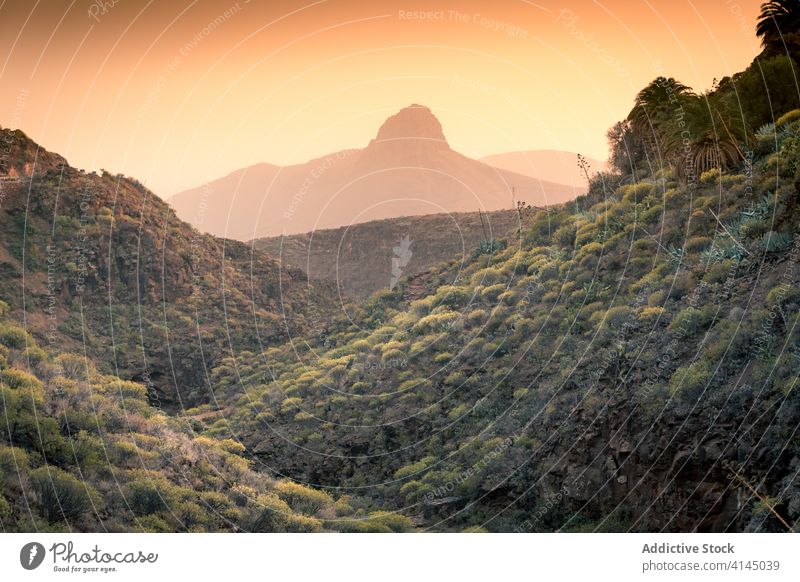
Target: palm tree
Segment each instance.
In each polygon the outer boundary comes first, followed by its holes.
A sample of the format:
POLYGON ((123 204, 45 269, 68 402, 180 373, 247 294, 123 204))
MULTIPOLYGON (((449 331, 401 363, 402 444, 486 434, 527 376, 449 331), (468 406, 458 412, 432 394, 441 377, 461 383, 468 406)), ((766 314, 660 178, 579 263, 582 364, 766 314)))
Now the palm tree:
POLYGON ((763 47, 773 44, 780 44, 783 35, 800 31, 800 3, 796 0, 771 0, 762 5, 756 28, 756 35, 761 38, 763 47))
POLYGON ((740 145, 747 137, 741 115, 737 116, 730 111, 730 104, 719 93, 712 93, 700 96, 685 96, 682 103, 684 115, 685 130, 669 132, 665 138, 665 150, 670 153, 670 160, 680 178, 686 178, 690 171, 696 176, 717 167, 722 171, 732 168, 744 158, 740 145), (685 139, 689 140, 688 147, 685 139))
POLYGON ((662 165, 664 158, 668 161, 672 154, 670 146, 672 142, 671 137, 675 132, 681 113, 682 104, 684 100, 695 95, 691 89, 672 78, 658 77, 638 93, 635 102, 634 107, 628 115, 631 129, 644 146, 647 157, 651 164, 662 165))
POLYGON ((666 119, 675 108, 675 100, 687 95, 693 94, 691 89, 672 78, 658 77, 649 84, 636 95, 634 107, 627 117, 634 129, 645 133, 650 129, 654 129, 666 119))

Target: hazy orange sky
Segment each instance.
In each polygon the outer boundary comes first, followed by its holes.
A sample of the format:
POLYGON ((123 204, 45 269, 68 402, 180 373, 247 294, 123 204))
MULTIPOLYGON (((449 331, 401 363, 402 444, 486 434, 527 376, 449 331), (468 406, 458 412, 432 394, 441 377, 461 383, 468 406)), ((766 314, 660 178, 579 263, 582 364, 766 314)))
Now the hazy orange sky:
POLYGON ((473 157, 522 149, 562 149, 606 159, 605 130, 630 110, 636 91, 662 72, 698 89, 710 88, 712 80, 744 69, 760 49, 753 31, 760 2, 751 0, 550 1, 542 0, 356 2, 336 0, 309 2, 264 1, 0 0, 0 126, 20 128, 45 147, 66 156, 72 165, 89 170, 103 168, 138 178, 163 197, 257 162, 296 163, 337 150, 366 145, 386 117, 411 103, 425 104, 437 115, 453 148, 473 157))

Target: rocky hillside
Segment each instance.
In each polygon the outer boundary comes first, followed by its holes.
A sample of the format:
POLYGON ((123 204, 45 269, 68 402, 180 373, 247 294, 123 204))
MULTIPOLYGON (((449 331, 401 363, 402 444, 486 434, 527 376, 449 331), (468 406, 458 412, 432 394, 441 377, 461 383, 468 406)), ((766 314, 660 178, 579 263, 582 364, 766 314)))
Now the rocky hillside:
POLYGON ((466 264, 456 261, 372 297, 303 350, 275 348, 266 362, 240 354, 212 372, 220 401, 241 403, 221 411, 205 410, 206 433, 223 435, 232 425, 251 455, 295 479, 357 491, 433 530, 484 529, 492 531, 784 531, 800 521, 800 393, 797 388, 800 358, 799 217, 795 179, 799 123, 790 115, 776 134, 762 138, 751 163, 680 179, 670 169, 645 175, 597 175, 589 195, 572 204, 532 213, 519 240, 480 248, 466 264))
POLYGON ((11 305, 11 317, 45 344, 87 353, 105 372, 146 383, 153 401, 170 409, 214 399, 208 376, 216 363, 227 354, 284 343, 295 334, 320 326, 336 303, 332 287, 311 281, 298 269, 282 269, 265 254, 241 243, 202 234, 178 218, 170 207, 136 181, 119 175, 86 173, 70 167, 64 159, 41 148, 20 131, 0 130, 0 143, 4 144, 0 178, 0 297, 11 305))
POLYGON ((344 299, 364 298, 380 290, 393 288, 401 279, 420 275, 442 262, 466 263, 482 241, 513 238, 519 231, 521 223, 529 210, 523 210, 523 214, 510 210, 487 213, 461 213, 395 218, 356 224, 337 229, 319 230, 310 233, 258 239, 252 243, 255 248, 264 251, 284 265, 304 270, 310 277, 335 284, 344 299))
POLYGON ((488 211, 514 209, 517 200, 540 206, 570 200, 585 192, 585 185, 563 185, 493 167, 462 155, 449 146, 439 121, 427 107, 413 104, 387 119, 365 148, 341 151, 301 164, 283 167, 270 164, 260 164, 241 169, 202 186, 177 194, 169 199, 180 217, 203 231, 240 240, 302 233, 388 218, 446 213, 488 211))
POLYGON ((169 416, 149 405, 146 386, 98 372, 84 355, 41 349, 32 336, 6 320, 9 305, 0 300, 0 415, 4 420, 4 430, 0 431, 0 532, 26 531, 49 532, 130 532, 221 531, 276 532, 355 531, 385 532, 409 530, 410 522, 402 516, 371 510, 365 501, 349 496, 335 496, 283 479, 272 478, 243 456, 244 446, 229 437, 214 439, 198 435, 186 418, 169 416))

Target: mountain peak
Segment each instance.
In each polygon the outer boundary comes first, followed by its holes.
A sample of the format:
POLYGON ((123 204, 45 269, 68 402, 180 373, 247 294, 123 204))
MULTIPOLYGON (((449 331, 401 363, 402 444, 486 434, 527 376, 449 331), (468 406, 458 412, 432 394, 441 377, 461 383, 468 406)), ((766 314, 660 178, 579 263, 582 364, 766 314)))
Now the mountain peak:
POLYGON ((417 139, 430 140, 431 143, 443 145, 449 147, 443 133, 441 124, 429 108, 418 104, 413 104, 402 109, 397 113, 389 117, 381 126, 376 137, 371 144, 396 140, 417 139))

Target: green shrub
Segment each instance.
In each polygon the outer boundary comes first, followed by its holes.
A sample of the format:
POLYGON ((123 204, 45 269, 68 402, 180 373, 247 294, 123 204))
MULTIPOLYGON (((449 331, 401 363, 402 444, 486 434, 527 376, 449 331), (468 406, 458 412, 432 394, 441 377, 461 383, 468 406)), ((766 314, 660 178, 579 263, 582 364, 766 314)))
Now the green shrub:
POLYGON ((751 332, 746 322, 740 325, 733 321, 726 319, 721 321, 709 331, 709 336, 705 342, 704 358, 716 365, 725 356, 729 362, 734 361, 750 348, 751 332))
POLYGON ((110 396, 119 397, 123 402, 128 400, 145 402, 147 399, 147 387, 143 384, 129 381, 115 380, 108 384, 106 389, 110 396))
POLYGON ((286 528, 287 532, 294 533, 317 533, 323 531, 323 523, 318 519, 304 515, 290 514, 287 519, 286 528))
POLYGON ((454 370, 443 380, 444 384, 448 386, 458 386, 463 383, 465 378, 464 373, 460 370, 454 370))
POLYGON ((74 380, 85 379, 93 373, 93 367, 86 357, 80 356, 75 354, 67 353, 56 357, 54 361, 62 370, 66 377, 74 380))
POLYGON ((395 471, 394 476, 395 479, 403 479, 409 476, 418 474, 423 471, 435 461, 435 458, 431 456, 427 456, 418 461, 405 466, 395 471))
MULTIPOLYGON (((741 106, 743 117, 751 127, 758 127, 771 121, 776 113, 789 112, 799 107, 795 81, 798 75, 798 67, 792 58, 784 54, 754 60, 746 70, 736 75, 734 82, 738 102, 741 106)), ((791 114, 787 119, 791 120, 795 114, 791 114)))
POLYGON ((407 353, 398 349, 392 349, 385 352, 384 353, 381 358, 382 362, 387 363, 399 362, 406 361, 407 353))
POLYGON ((697 236, 687 240, 684 246, 685 251, 691 253, 701 252, 707 248, 711 245, 712 241, 709 237, 703 236, 697 236))
POLYGON ((29 464, 28 455, 25 450, 16 447, 0 444, 0 485, 2 485, 2 479, 5 479, 7 484, 18 483, 18 476, 27 472, 29 464))
POLYGON ((657 222, 661 216, 664 208, 660 205, 655 205, 650 208, 644 211, 639 215, 639 219, 641 223, 651 225, 657 222))
POLYGON ((444 285, 438 289, 434 297, 434 306, 443 305, 452 309, 458 309, 467 304, 471 296, 467 289, 463 287, 448 285, 444 285))
POLYGON ((775 127, 780 127, 791 123, 800 119, 800 109, 794 109, 779 117, 775 122, 775 127))
POLYGON ((777 233, 773 231, 769 231, 760 238, 759 243, 759 247, 766 252, 779 252, 787 250, 792 244, 793 239, 791 235, 787 233, 777 233))
POLYGON ((482 325, 488 320, 489 314, 486 310, 480 308, 473 310, 466 316, 467 322, 470 326, 478 326, 482 325))
POLYGON ((353 353, 360 353, 368 351, 371 347, 369 342, 365 339, 359 339, 350 344, 350 348, 353 353))
POLYGON ((449 363, 455 356, 450 352, 441 352, 434 357, 434 362, 438 365, 445 365, 449 363))
POLYGON ((350 503, 350 496, 345 495, 336 500, 334 506, 334 510, 337 517, 353 514, 353 508, 350 503))
POLYGON ((690 273, 682 273, 677 275, 676 275, 672 281, 672 287, 669 292, 670 297, 676 300, 681 298, 688 294, 695 286, 696 284, 694 276, 690 273))
POLYGON ((3 371, 0 380, 7 386, 12 389, 20 391, 30 391, 34 394, 41 394, 43 386, 39 379, 21 370, 15 368, 11 368, 3 371))
POLYGON ((707 283, 712 284, 720 284, 725 282, 731 274, 731 268, 734 262, 730 260, 726 260, 721 262, 713 263, 709 266, 702 279, 707 283))
POLYGON ((721 174, 720 168, 712 168, 702 173, 700 177, 700 184, 713 184, 719 181, 721 174))
POLYGON ((292 510, 307 515, 314 515, 328 505, 333 505, 333 500, 328 494, 323 491, 313 489, 291 481, 281 481, 276 484, 275 489, 278 496, 287 503, 292 510))
POLYGON ((24 351, 24 357, 28 364, 32 367, 38 366, 39 364, 47 359, 47 352, 41 348, 36 345, 29 345, 24 351))
POLYGON ((568 249, 574 246, 576 239, 577 229, 574 224, 570 223, 562 226, 555 230, 552 236, 552 240, 555 244, 568 249))
POLYGON ((38 504, 42 510, 44 517, 51 523, 62 520, 71 521, 80 517, 98 503, 99 496, 92 486, 79 480, 70 474, 56 467, 50 466, 33 470, 30 474, 31 483, 36 493, 38 504))
POLYGON ((472 257, 476 258, 482 255, 492 255, 500 252, 507 248, 508 244, 506 240, 488 239, 490 240, 481 240, 473 253, 472 257))
POLYGON ((177 492, 177 487, 162 478, 148 475, 141 478, 136 478, 126 484, 127 492, 126 499, 132 510, 138 515, 146 515, 168 510, 180 501, 177 492))
POLYGON ((647 301, 648 306, 654 307, 658 307, 663 306, 667 299, 667 294, 666 290, 660 290, 654 292, 648 296, 647 301))
POLYGON ((681 367, 673 373, 670 379, 669 386, 670 394, 688 401, 692 401, 698 398, 712 378, 712 373, 707 362, 699 360, 686 367, 681 367))
POLYGON ((513 399, 516 400, 522 399, 530 393, 530 389, 528 388, 522 387, 524 388, 519 388, 513 391, 513 399))
POLYGON ((743 174, 723 174, 721 182, 723 187, 727 189, 731 189, 739 185, 745 184, 747 180, 747 176, 743 174))
POLYGON ((624 202, 637 203, 641 202, 644 198, 655 192, 655 185, 648 182, 638 182, 640 183, 626 185, 620 188, 620 192, 622 195, 622 199, 624 202))
POLYGON ((581 247, 576 254, 576 257, 579 258, 592 254, 593 255, 600 255, 603 250, 603 245, 598 242, 589 242, 589 243, 581 247))
POLYGON ((433 313, 421 319, 413 326, 412 331, 417 334, 422 334, 431 331, 446 331, 459 317, 458 313, 450 311, 445 312, 433 313))
POLYGON ((484 268, 474 273, 470 279, 471 285, 476 286, 480 285, 489 286, 494 284, 506 282, 506 277, 502 271, 498 268, 493 266, 484 268))
POLYGON ((12 514, 12 510, 10 505, 5 498, 1 491, 0 494, 0 522, 5 522, 11 518, 12 514))
POLYGON ((27 344, 31 344, 35 343, 29 335, 24 329, 17 326, 9 325, 2 325, 0 328, 0 344, 12 349, 23 349, 27 344))
POLYGON ((591 223, 585 224, 578 229, 575 237, 574 244, 567 248, 575 246, 579 247, 592 242, 596 242, 602 239, 602 233, 597 224, 593 222, 591 223))
POLYGON ((233 489, 234 499, 238 506, 248 504, 247 520, 244 526, 245 530, 256 533, 286 532, 289 518, 292 512, 287 504, 273 493, 259 494, 249 489, 238 486, 233 489))
POLYGON ((293 411, 299 408, 302 403, 302 399, 298 397, 289 397, 282 401, 280 409, 282 413, 288 413, 293 411))
POLYGON ((662 315, 664 311, 663 307, 658 306, 656 307, 646 307, 640 310, 638 317, 640 321, 648 325, 654 324, 662 315))
POLYGON ((782 173, 786 174, 790 176, 795 176, 800 168, 800 135, 795 135, 784 140, 781 147, 777 160, 780 165, 782 173))
POLYGON ((800 303, 800 290, 797 286, 786 283, 773 288, 768 292, 766 300, 769 307, 775 307, 782 308, 788 305, 800 303))
POLYGON ((678 313, 672 321, 669 327, 670 330, 684 337, 691 337, 707 326, 710 321, 711 316, 704 311, 690 306, 678 313))
POLYGON ((739 233, 746 238, 756 239, 762 236, 769 231, 770 223, 766 220, 754 218, 752 219, 744 220, 739 225, 739 233))
POLYGON ((481 298, 485 301, 491 303, 496 302, 501 294, 507 289, 506 285, 502 284, 496 284, 483 288, 481 292, 481 298))
POLYGON ((458 419, 470 411, 470 406, 466 403, 462 403, 449 411, 448 415, 448 419, 453 420, 458 419))
POLYGON ((370 514, 368 520, 370 526, 380 526, 380 528, 385 528, 392 532, 399 533, 410 532, 413 528, 411 520, 407 517, 401 514, 394 512, 379 511, 370 514))
POLYGON ((633 319, 633 309, 627 306, 616 306, 609 308, 606 312, 598 311, 594 313, 590 317, 589 321, 593 323, 598 323, 604 320, 606 326, 613 329, 620 329, 624 325, 631 322, 633 319))

